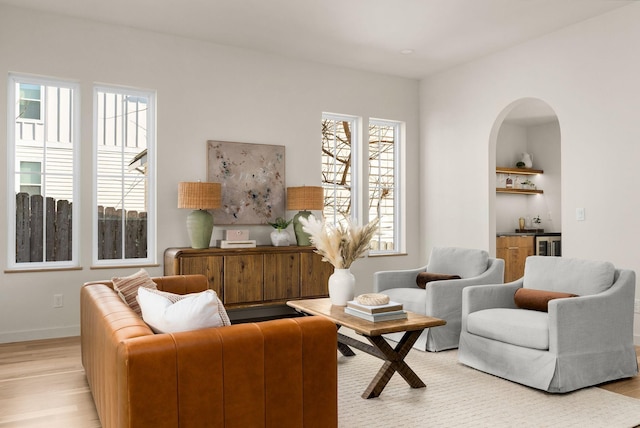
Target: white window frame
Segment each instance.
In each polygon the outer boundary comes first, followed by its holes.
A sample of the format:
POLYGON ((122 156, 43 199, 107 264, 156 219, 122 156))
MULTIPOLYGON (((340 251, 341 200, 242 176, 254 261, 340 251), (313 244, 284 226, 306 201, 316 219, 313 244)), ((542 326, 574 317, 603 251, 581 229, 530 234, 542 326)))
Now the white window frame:
MULTIPOLYGON (((16 114, 14 119, 24 122, 31 122, 40 123, 44 122, 44 103, 43 94, 41 90, 39 101, 38 99, 39 104, 40 102, 39 109, 39 119, 29 118, 18 118, 16 114)), ((24 98, 18 97, 18 109, 21 100, 25 99, 26 100, 32 100, 28 98, 24 98)), ((29 82, 22 81, 19 83, 32 84, 36 84, 29 82)), ((43 85, 38 85, 41 86, 43 85)))
POLYGON ((95 85, 93 92, 93 186, 92 227, 93 231, 92 250, 92 264, 97 267, 141 265, 149 265, 156 264, 156 246, 157 238, 156 217, 157 213, 156 202, 156 92, 152 90, 137 89, 119 86, 105 85, 95 85), (104 92, 143 97, 148 98, 147 137, 147 237, 147 258, 125 258, 124 248, 120 259, 98 259, 98 173, 98 110, 97 105, 99 92, 104 92))
MULTIPOLYGON (((362 204, 363 198, 360 196, 363 195, 361 175, 362 167, 362 146, 361 142, 362 138, 362 118, 352 115, 329 113, 322 113, 322 120, 346 121, 351 124, 351 150, 350 154, 351 158, 351 204, 350 219, 355 222, 362 223, 362 204)), ((324 219, 327 221, 336 225, 341 219, 335 217, 332 219, 324 219)), ((323 188, 327 188, 326 184, 322 183, 323 188)))
MULTIPOLYGON (((394 158, 394 195, 393 208, 394 212, 393 231, 393 237, 394 249, 382 249, 370 250, 369 254, 374 255, 397 254, 405 251, 405 231, 403 225, 406 224, 404 205, 405 207, 404 175, 402 172, 405 170, 404 165, 405 160, 403 155, 405 142, 405 123, 400 121, 370 118, 369 125, 392 127, 394 128, 394 150, 393 154, 394 158)), ((368 187, 365 197, 367 199, 366 206, 369 206, 369 191, 368 187)), ((366 177, 367 187, 369 182, 369 177, 366 177)), ((367 160, 370 154, 367 151, 367 160)), ((369 135, 367 135, 367 142, 369 139, 369 135)))
MULTIPOLYGON (((8 196, 7 207, 8 230, 7 255, 7 267, 11 270, 26 270, 59 269, 75 268, 79 266, 79 239, 77 239, 80 229, 80 205, 79 176, 80 154, 80 88, 78 83, 69 81, 45 77, 39 77, 14 73, 10 73, 8 81, 7 136, 7 192, 8 196), (16 199, 13 195, 19 183, 16 183, 16 168, 20 167, 16 159, 15 132, 19 102, 16 103, 16 85, 20 83, 24 83, 45 86, 55 86, 67 88, 72 90, 73 113, 71 118, 72 124, 72 142, 73 160, 71 173, 72 177, 72 237, 71 244, 72 256, 70 261, 16 262, 16 199)), ((41 96, 41 111, 44 111, 44 101, 41 96)), ((45 118, 36 122, 47 122, 45 118)), ((46 234, 42 244, 46 245, 46 234)))

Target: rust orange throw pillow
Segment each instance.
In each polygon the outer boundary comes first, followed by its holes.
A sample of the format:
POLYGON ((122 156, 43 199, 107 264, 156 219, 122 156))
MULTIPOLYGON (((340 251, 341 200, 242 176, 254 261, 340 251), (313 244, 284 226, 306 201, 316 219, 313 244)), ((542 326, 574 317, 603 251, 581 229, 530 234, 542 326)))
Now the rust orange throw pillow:
POLYGON ((554 299, 561 298, 578 297, 578 295, 569 293, 558 292, 543 290, 520 288, 515 292, 514 301, 519 308, 546 312, 548 311, 548 302, 554 299))
POLYGON ((417 275, 416 282, 420 288, 424 289, 427 283, 433 281, 447 280, 456 279, 461 279, 460 275, 441 274, 428 272, 421 272, 417 275))

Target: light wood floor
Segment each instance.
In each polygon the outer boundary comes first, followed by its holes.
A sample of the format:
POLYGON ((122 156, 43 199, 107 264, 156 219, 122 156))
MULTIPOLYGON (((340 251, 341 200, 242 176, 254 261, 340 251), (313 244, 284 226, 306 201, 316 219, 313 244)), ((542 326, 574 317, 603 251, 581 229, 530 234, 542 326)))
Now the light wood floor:
MULTIPOLYGON (((92 428, 100 426, 92 397, 87 384, 80 358, 80 341, 78 337, 66 338, 7 344, 0 345, 0 427, 92 428)), ((640 399, 640 376, 609 383, 599 386, 610 391, 635 398, 640 399)), ((640 363, 640 347, 636 347, 636 352, 640 363)))

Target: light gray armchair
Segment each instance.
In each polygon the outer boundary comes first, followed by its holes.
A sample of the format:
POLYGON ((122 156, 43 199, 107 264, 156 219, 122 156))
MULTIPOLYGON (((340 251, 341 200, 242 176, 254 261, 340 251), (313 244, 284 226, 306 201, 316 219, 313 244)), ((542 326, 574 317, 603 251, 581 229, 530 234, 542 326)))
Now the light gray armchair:
POLYGON ((467 287, 463 293, 462 329, 458 354, 459 362, 477 369, 519 383, 553 393, 562 393, 612 380, 634 376, 639 373, 633 341, 633 328, 635 285, 635 273, 630 270, 616 269, 611 263, 554 257, 531 256, 526 259, 524 277, 508 284, 467 287), (560 298, 548 302, 548 312, 518 308, 514 301, 514 293, 522 287, 532 289, 576 294, 580 297, 560 298))
MULTIPOLYGON (((424 331, 413 346, 423 351, 441 351, 458 347, 461 325, 462 290, 469 285, 502 283, 504 276, 504 260, 491 258, 485 250, 448 247, 442 248, 433 248, 427 265, 416 269, 387 271, 382 271, 374 273, 374 291, 388 295, 391 300, 402 303, 405 309, 413 312, 446 320, 446 325, 424 331), (462 278, 428 282, 423 290, 417 284, 417 275, 422 272, 457 275, 462 278)), ((400 340, 401 334, 393 334, 385 336, 396 341, 400 340)))

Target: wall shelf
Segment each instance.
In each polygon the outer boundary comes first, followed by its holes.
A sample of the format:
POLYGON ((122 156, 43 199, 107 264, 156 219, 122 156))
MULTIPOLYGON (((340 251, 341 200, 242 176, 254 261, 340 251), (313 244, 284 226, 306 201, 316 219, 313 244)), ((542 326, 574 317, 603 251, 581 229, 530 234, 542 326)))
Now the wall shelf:
POLYGON ((506 188, 496 188, 496 192, 499 193, 523 194, 542 194, 544 190, 534 189, 526 189, 506 188))
POLYGON ((542 174, 544 170, 525 168, 516 168, 500 167, 496 167, 496 173, 510 174, 521 175, 531 175, 542 174))
MULTIPOLYGON (((496 174, 522 175, 526 176, 529 175, 533 175, 542 174, 543 170, 527 168, 518 168, 500 167, 496 167, 496 174)), ((525 195, 543 194, 543 190, 535 189, 509 188, 496 188, 496 193, 524 194, 525 195)))

